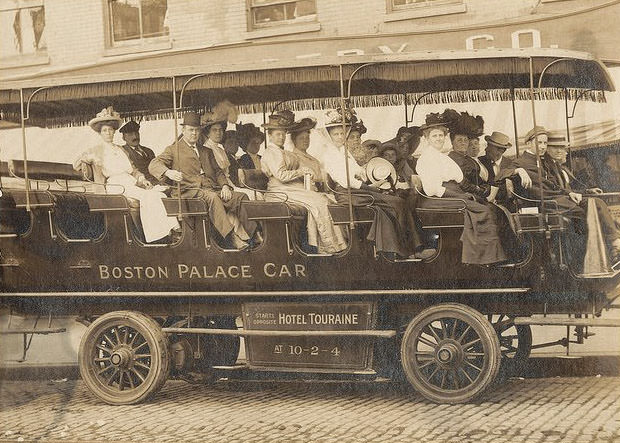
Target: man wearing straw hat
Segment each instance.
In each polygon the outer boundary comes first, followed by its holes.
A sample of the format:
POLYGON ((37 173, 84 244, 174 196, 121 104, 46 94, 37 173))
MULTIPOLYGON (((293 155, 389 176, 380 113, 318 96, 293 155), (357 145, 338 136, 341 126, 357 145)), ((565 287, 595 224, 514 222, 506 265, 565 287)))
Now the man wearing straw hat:
MULTIPOLYGON (((221 168, 217 164, 213 152, 197 143, 202 130, 200 115, 189 111, 184 117, 182 124, 182 137, 178 142, 166 147, 164 151, 151 162, 149 166, 150 173, 160 180, 166 177, 172 181, 180 184, 181 197, 188 198, 203 198, 208 204, 210 221, 218 233, 236 248, 242 249, 248 246, 248 242, 255 232, 256 228, 256 222, 248 220, 246 211, 242 201, 248 198, 245 194, 234 192, 221 168)), ((178 196, 177 188, 173 187, 173 195, 178 196)))

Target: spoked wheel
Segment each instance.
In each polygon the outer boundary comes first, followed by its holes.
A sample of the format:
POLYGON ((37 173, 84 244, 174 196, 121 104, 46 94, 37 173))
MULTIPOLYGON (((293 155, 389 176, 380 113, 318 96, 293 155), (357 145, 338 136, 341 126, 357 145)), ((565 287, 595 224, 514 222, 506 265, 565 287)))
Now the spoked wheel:
POLYGON ((516 371, 522 368, 530 355, 532 344, 532 334, 530 325, 514 325, 514 317, 503 314, 490 314, 486 316, 495 330, 499 340, 502 357, 503 360, 511 371, 516 371))
POLYGON ((481 394, 494 381, 499 369, 501 356, 498 338, 493 328, 483 315, 468 306, 457 304, 441 304, 425 309, 410 322, 403 337, 401 348, 401 358, 404 371, 409 381, 417 391, 429 400, 441 403, 459 403, 468 401, 481 394))
POLYGON ((115 405, 132 404, 140 402, 156 392, 165 384, 169 371, 168 340, 155 320, 139 312, 118 311, 103 315, 91 324, 82 339, 79 352, 79 365, 81 377, 93 394, 107 403, 115 405))

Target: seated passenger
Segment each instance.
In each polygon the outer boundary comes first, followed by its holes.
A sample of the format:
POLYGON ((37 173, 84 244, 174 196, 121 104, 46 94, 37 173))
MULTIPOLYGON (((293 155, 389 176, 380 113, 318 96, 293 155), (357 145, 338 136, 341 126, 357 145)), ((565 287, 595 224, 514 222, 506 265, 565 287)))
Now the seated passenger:
POLYGON ((238 139, 236 131, 226 131, 222 143, 223 147, 228 159, 229 164, 228 168, 228 172, 227 176, 235 187, 239 186, 238 174, 238 170, 240 167, 237 159, 236 154, 239 149, 240 145, 238 139))
POLYGON ((431 197, 441 197, 458 199, 457 201, 430 199, 424 199, 420 204, 426 207, 443 209, 458 208, 465 206, 464 221, 464 228, 461 240, 463 244, 462 255, 462 262, 470 264, 491 264, 506 261, 508 257, 502 245, 500 238, 496 212, 487 205, 476 201, 474 195, 465 191, 461 186, 464 180, 464 173, 456 162, 443 152, 444 148, 445 137, 448 132, 447 122, 442 114, 428 114, 426 118, 426 123, 421 127, 427 145, 420 148, 421 154, 416 166, 425 194, 431 197))
MULTIPOLYGON (((589 198, 584 198, 582 194, 573 191, 563 179, 557 178, 556 173, 557 166, 544 161, 544 156, 547 151, 548 133, 544 127, 537 126, 528 132, 524 138, 526 149, 513 163, 515 168, 521 168, 526 171, 527 177, 524 179, 507 170, 505 174, 513 179, 522 188, 521 192, 525 193, 528 198, 552 200, 556 203, 552 206, 548 205, 546 209, 552 211, 557 210, 574 221, 574 229, 579 233, 586 233, 599 228, 595 225, 589 226, 586 210, 589 198), (540 158, 536 156, 536 145, 540 158), (538 165, 540 165, 540 170, 541 182, 538 165)), ((616 226, 607 206, 603 201, 597 198, 592 198, 596 206, 599 222, 607 244, 610 249, 609 255, 613 262, 620 260, 620 232, 616 226)))
MULTIPOLYGON (((413 215, 415 201, 408 202, 400 197, 381 192, 377 183, 371 186, 366 184, 367 178, 365 172, 350 153, 345 158, 345 133, 343 129, 342 112, 338 109, 326 112, 327 122, 325 126, 331 141, 325 148, 322 156, 324 169, 336 183, 336 199, 339 203, 344 205, 348 204, 348 197, 347 186, 350 185, 353 205, 367 205, 374 201, 373 206, 376 211, 376 216, 367 239, 373 241, 378 251, 403 257, 414 256, 418 258, 428 258, 434 254, 434 250, 425 249, 413 215)), ((348 128, 354 123, 354 114, 345 109, 345 117, 344 126, 348 128)))
MULTIPOLYGON (((368 146, 363 144, 360 137, 368 131, 362 120, 357 121, 357 116, 356 120, 353 124, 349 132, 346 142, 347 148, 359 166, 364 166, 369 160, 377 155, 377 153, 369 149, 368 146)), ((355 117, 355 111, 351 110, 351 111, 355 117)))
POLYGON ((243 169, 261 169, 261 157, 258 153, 261 145, 264 141, 264 136, 260 129, 253 124, 249 123, 250 124, 237 124, 237 137, 240 147, 245 153, 238 159, 239 167, 243 169))
POLYGON ((395 143, 387 141, 381 145, 381 157, 389 161, 395 168, 397 175, 397 182, 395 185, 397 189, 409 189, 411 186, 411 179, 415 172, 411 169, 406 161, 407 155, 406 149, 408 150, 407 146, 404 142, 405 149, 402 145, 400 150, 395 143))
POLYGON ((98 169, 108 184, 120 185, 125 196, 139 200, 140 206, 140 219, 142 224, 144 236, 147 242, 153 242, 170 235, 171 231, 180 229, 177 218, 168 216, 162 200, 166 195, 154 189, 152 183, 132 165, 130 160, 123 148, 113 143, 114 134, 121 122, 119 114, 110 107, 104 109, 94 118, 89 121, 89 126, 101 136, 101 142, 80 155, 73 165, 76 170, 82 170, 83 165, 89 164, 94 168, 98 169))
POLYGON ((123 139, 126 143, 123 147, 133 166, 147 178, 153 184, 157 183, 156 179, 148 171, 148 166, 150 162, 155 156, 154 152, 150 149, 140 144, 140 125, 131 119, 119 128, 119 131, 122 135, 123 139))
POLYGON ((256 230, 256 223, 248 219, 245 207, 241 202, 248 198, 245 194, 234 192, 224 173, 217 163, 212 150, 197 144, 201 132, 200 115, 190 112, 185 115, 182 125, 182 135, 181 140, 165 148, 163 152, 152 161, 148 169, 158 180, 166 177, 179 185, 173 187, 173 195, 178 195, 178 186, 180 187, 181 197, 190 198, 201 198, 207 201, 210 221, 219 234, 236 248, 241 249, 247 247, 256 230))
MULTIPOLYGON (((475 196, 478 201, 493 201, 497 193, 498 188, 487 181, 482 179, 482 165, 467 154, 470 142, 470 137, 476 133, 477 127, 477 120, 472 116, 465 112, 459 114, 454 111, 449 124, 450 137, 452 144, 452 151, 449 152, 449 157, 457 163, 463 172, 464 178, 460 185, 462 190, 475 196)), ((496 132, 492 135, 500 137, 504 135, 496 132)), ((505 135, 506 139, 507 146, 511 146, 505 135)))
MULTIPOLYGON (((317 192, 315 183, 321 181, 322 173, 318 161, 306 153, 310 143, 310 132, 316 125, 316 121, 309 118, 305 118, 298 122, 294 122, 294 114, 287 110, 283 110, 269 116, 269 122, 263 125, 268 135, 268 143, 261 161, 262 169, 269 179, 268 190, 284 193, 288 196, 288 201, 298 204, 306 208, 308 212, 307 223, 307 243, 313 248, 310 252, 315 252, 328 254, 339 252, 346 249, 347 245, 340 227, 334 225, 327 205, 331 203, 326 194, 317 192), (293 151, 284 151, 284 144, 287 130, 290 134, 295 147, 293 151), (304 188, 304 178, 307 174, 309 182, 310 189, 304 188)), ((281 200, 267 193, 264 199, 281 200)))
MULTIPOLYGON (((598 197, 584 197, 583 193, 595 194, 603 192, 598 188, 579 189, 581 184, 575 179, 571 171, 563 165, 567 158, 567 146, 563 137, 553 139, 549 138, 546 152, 543 158, 543 166, 550 179, 556 185, 558 190, 563 191, 581 211, 571 207, 569 214, 582 220, 586 217, 586 224, 590 221, 586 216, 588 200, 594 203, 603 235, 610 250, 609 257, 613 263, 620 261, 620 232, 606 203, 598 197)), ((587 228, 589 233, 590 226, 589 224, 587 228)))

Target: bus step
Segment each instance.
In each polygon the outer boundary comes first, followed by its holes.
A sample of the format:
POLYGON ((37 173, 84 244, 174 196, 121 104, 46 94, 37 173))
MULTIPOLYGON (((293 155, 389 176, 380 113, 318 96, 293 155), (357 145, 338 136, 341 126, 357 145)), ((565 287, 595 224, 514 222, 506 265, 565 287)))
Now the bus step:
POLYGON ((515 325, 528 325, 551 326, 581 326, 604 327, 620 327, 620 319, 585 318, 553 318, 545 317, 541 318, 521 317, 517 317, 513 319, 515 325))

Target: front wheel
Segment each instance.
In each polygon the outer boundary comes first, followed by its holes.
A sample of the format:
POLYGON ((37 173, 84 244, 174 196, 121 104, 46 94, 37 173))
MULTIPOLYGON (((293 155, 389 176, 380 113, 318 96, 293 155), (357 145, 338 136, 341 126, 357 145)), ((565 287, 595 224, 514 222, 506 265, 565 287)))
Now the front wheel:
POLYGON ((90 325, 81 341, 79 352, 79 368, 82 379, 93 394, 108 404, 117 405, 135 404, 144 400, 155 393, 164 385, 169 373, 169 357, 167 338, 156 321, 142 313, 130 311, 116 311, 101 316, 90 325))
POLYGON ((403 369, 411 385, 426 398, 437 403, 460 403, 469 401, 483 393, 488 386, 493 382, 499 371, 501 356, 499 340, 492 326, 482 314, 470 307, 459 304, 440 304, 425 309, 410 322, 404 334, 401 346, 401 357, 403 369))

